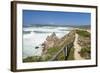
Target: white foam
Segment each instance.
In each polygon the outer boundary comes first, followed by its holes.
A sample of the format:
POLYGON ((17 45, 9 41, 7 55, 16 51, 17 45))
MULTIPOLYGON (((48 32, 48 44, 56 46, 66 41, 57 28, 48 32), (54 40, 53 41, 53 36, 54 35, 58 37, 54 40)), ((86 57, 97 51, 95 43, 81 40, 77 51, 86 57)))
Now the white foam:
POLYGON ((60 30, 70 29, 66 27, 37 27, 39 28, 35 27, 27 27, 26 29, 26 27, 22 30, 26 31, 30 31, 31 32, 27 34, 23 34, 23 57, 31 56, 36 55, 41 55, 42 51, 41 44, 46 40, 47 36, 52 34, 54 31, 56 33, 57 37, 61 38, 62 37, 70 31, 62 31, 60 30), (40 47, 37 49, 35 49, 36 46, 40 47), (39 32, 34 32, 37 31, 39 32), (45 33, 46 32, 48 33, 45 33))

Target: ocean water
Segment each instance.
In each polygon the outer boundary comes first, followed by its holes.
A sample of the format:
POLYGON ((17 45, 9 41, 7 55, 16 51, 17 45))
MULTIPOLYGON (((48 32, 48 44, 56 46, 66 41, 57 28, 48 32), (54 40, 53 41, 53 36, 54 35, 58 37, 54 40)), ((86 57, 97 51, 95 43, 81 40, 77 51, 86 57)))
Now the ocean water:
POLYGON ((45 40, 46 40, 47 36, 51 35, 54 31, 55 33, 58 38, 62 38, 65 34, 69 34, 67 33, 73 28, 69 27, 63 27, 59 26, 59 27, 50 26, 46 26, 38 27, 34 26, 32 27, 23 27, 23 50, 22 54, 23 58, 25 58, 29 56, 41 56, 42 52, 42 48, 43 49, 41 45, 45 40), (38 49, 35 48, 38 47, 38 49))

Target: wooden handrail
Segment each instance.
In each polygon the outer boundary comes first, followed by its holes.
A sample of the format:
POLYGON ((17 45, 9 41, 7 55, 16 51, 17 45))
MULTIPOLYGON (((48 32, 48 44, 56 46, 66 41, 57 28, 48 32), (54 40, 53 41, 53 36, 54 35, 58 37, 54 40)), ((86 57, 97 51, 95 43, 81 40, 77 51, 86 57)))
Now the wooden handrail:
POLYGON ((65 46, 56 53, 50 60, 51 61, 56 60, 60 53, 64 51, 64 55, 65 59, 66 60, 69 53, 67 53, 71 51, 69 49, 73 47, 73 42, 71 42, 71 43, 65 46))
POLYGON ((54 56, 49 60, 51 61, 55 60, 59 54, 63 51, 63 48, 61 49, 57 52, 55 56, 54 56))

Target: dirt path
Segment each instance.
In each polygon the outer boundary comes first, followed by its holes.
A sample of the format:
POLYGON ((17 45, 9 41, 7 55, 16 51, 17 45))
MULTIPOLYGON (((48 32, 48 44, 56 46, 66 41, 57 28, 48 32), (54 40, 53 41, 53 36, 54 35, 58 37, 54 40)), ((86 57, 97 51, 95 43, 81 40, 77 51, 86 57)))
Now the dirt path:
POLYGON ((85 59, 81 57, 79 53, 81 49, 81 46, 77 43, 78 39, 78 34, 75 34, 75 35, 74 48, 75 48, 74 55, 75 60, 80 60, 85 59))

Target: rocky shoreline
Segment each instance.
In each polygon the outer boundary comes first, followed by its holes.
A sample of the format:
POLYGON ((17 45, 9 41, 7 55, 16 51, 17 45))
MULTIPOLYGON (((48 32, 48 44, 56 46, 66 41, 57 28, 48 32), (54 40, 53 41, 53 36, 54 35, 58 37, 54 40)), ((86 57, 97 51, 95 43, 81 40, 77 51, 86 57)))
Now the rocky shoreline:
MULTIPOLYGON (((91 33, 84 30, 76 29, 75 30, 71 30, 68 34, 64 35, 62 38, 58 38, 54 32, 49 36, 48 35, 46 39, 42 44, 43 48, 42 52, 42 56, 40 56, 38 61, 49 61, 49 59, 53 57, 63 46, 70 44, 70 43, 75 41, 75 34, 77 33, 79 35, 77 43, 79 43, 77 44, 81 46, 81 50, 79 52, 80 56, 85 59, 90 59, 91 58, 90 53, 91 55, 91 46, 90 48, 91 44, 91 38, 90 40, 91 36, 90 38, 91 33)), ((73 50, 69 52, 71 52, 69 56, 72 56, 68 58, 70 59, 68 60, 75 60, 74 56, 73 52, 74 54, 75 48, 74 49, 70 48, 70 50, 73 50)), ((63 52, 61 55, 61 56, 62 57, 57 60, 64 60, 63 57, 63 52)), ((25 60, 27 63, 27 58, 25 60)))

